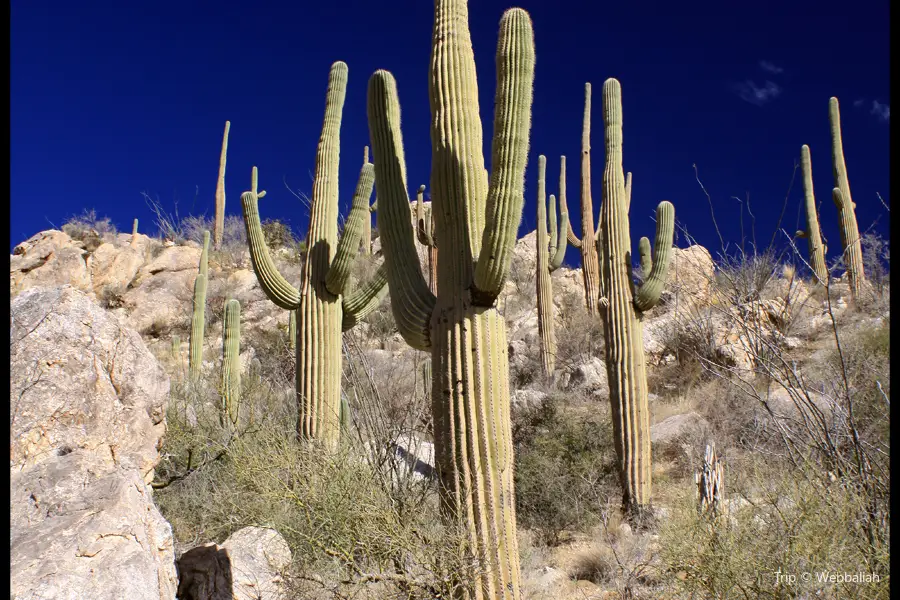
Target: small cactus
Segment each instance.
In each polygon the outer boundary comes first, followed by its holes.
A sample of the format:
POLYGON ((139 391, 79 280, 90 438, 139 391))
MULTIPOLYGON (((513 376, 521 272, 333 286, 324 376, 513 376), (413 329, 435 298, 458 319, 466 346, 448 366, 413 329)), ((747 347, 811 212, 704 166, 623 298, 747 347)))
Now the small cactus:
POLYGON ((598 252, 600 256, 600 296, 598 304, 603 319, 606 344, 606 359, 615 445, 623 491, 623 505, 631 516, 640 516, 651 501, 651 468, 648 395, 642 333, 643 314, 658 302, 668 272, 674 231, 674 206, 665 200, 658 205, 655 247, 651 257, 649 240, 642 238, 639 245, 644 282, 636 289, 633 279, 625 178, 622 167, 622 111, 620 82, 608 78, 603 87, 606 162, 603 174, 603 198, 598 239, 598 252))
POLYGON ((292 310, 289 313, 288 342, 289 348, 293 350, 296 348, 296 311, 292 310))
POLYGON ((237 425, 241 391, 240 335, 240 303, 235 299, 228 299, 225 304, 223 331, 222 388, 223 420, 229 422, 232 428, 237 425))
POLYGON ((215 250, 219 250, 223 239, 224 229, 225 205, 225 174, 227 153, 228 139, 230 128, 230 121, 226 121, 223 137, 222 147, 220 156, 219 169, 215 197, 215 214, 213 236, 215 250))
POLYGON ((201 273, 196 276, 194 286, 193 307, 189 348, 189 369, 192 377, 196 377, 200 375, 203 357, 203 348, 205 321, 205 309, 207 286, 207 276, 201 273))
POLYGON ((175 334, 172 337, 172 346, 171 348, 173 357, 177 360, 180 360, 181 354, 181 340, 179 335, 175 334))
POLYGON ((815 284, 827 284, 829 275, 826 266, 825 260, 826 248, 823 243, 818 218, 813 186, 810 151, 809 146, 803 145, 801 149, 801 171, 803 180, 806 220, 807 226, 805 231, 801 231, 799 237, 805 237, 808 243, 809 257, 809 263, 812 269, 815 284))
POLYGON ((135 247, 137 243, 138 225, 138 220, 136 217, 133 222, 132 237, 131 235, 130 246, 135 247))
POLYGON ((555 333, 553 295, 551 273, 561 266, 566 250, 566 232, 569 227, 567 211, 561 209, 559 229, 557 231, 556 198, 550 194, 549 211, 550 229, 548 233, 545 203, 545 181, 546 159, 542 154, 538 159, 538 183, 536 243, 537 263, 536 285, 538 313, 538 326, 540 338, 540 354, 543 371, 546 376, 552 376, 554 370, 557 344, 555 333))
POLYGON ((843 249, 843 257, 850 283, 851 296, 854 300, 858 299, 866 280, 863 261, 860 236, 855 212, 856 204, 852 201, 843 150, 838 99, 832 96, 829 105, 829 112, 831 129, 834 187, 838 192, 833 194, 833 199, 838 210, 840 223, 840 232, 843 249))

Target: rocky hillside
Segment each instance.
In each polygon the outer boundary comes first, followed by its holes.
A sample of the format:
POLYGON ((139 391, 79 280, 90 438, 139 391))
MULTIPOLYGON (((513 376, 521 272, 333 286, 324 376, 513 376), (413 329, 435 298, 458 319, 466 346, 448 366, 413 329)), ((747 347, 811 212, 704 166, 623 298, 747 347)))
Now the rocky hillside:
MULTIPOLYGON (((344 597, 352 591, 388 599, 390 589, 413 589, 401 577, 425 581, 436 572, 410 566, 366 575, 364 562, 340 553, 339 533, 313 544, 290 527, 276 532, 279 516, 251 504, 278 490, 253 488, 280 457, 271 442, 252 442, 275 412, 291 427, 293 355, 287 347, 288 313, 270 302, 259 287, 244 243, 210 254, 203 370, 209 388, 198 392, 184 380, 193 292, 201 250, 194 240, 177 245, 141 235, 93 235, 78 239, 51 229, 17 245, 11 256, 11 598, 221 598, 344 597), (246 400, 260 421, 223 442, 205 429, 217 413, 223 303, 229 297, 241 303, 241 353, 246 400)), ((602 327, 585 311, 582 270, 563 267, 552 274, 559 343, 556 372, 549 380, 541 375, 535 285, 535 232, 517 241, 510 278, 498 303, 507 322, 517 450, 517 495, 525 585, 529 598, 673 597, 710 584, 699 554, 671 556, 685 538, 695 470, 701 466, 706 445, 713 442, 727 459, 730 499, 739 543, 747 542, 742 513, 768 536, 777 536, 781 526, 766 525, 766 492, 758 456, 778 456, 778 443, 799 444, 802 423, 829 432, 846 432, 846 393, 835 387, 834 330, 842 332, 847 358, 842 362, 865 434, 880 444, 877 422, 887 413, 874 389, 889 395, 886 347, 889 297, 882 294, 863 306, 850 307, 847 285, 835 280, 829 296, 807 285, 792 267, 765 260, 719 265, 700 245, 676 249, 662 301, 644 320, 644 346, 648 357, 656 508, 661 524, 635 530, 617 515, 602 327), (858 356, 867 351, 873 359, 867 368, 858 356)), ((409 348, 395 331, 389 299, 346 337, 346 386, 357 425, 377 412, 382 428, 396 430, 394 464, 412 464, 413 480, 423 485, 418 511, 432 511, 430 423, 422 354, 409 348)), ((275 252, 280 272, 296 280, 301 264, 287 246, 275 252)), ((361 281, 382 258, 360 257, 356 270, 361 281)), ((316 518, 333 509, 336 498, 322 496, 316 518)), ((335 479, 367 466, 361 466, 333 465, 335 479)), ((784 487, 775 502, 798 502, 784 487)), ((776 550, 761 543, 756 554, 771 557, 776 550)), ((340 489, 362 491, 351 476, 340 489)), ((800 554, 781 557, 787 566, 803 559, 800 554)), ((815 526, 799 512, 799 528, 815 526)), ((420 489, 408 483, 406 502, 420 489)))

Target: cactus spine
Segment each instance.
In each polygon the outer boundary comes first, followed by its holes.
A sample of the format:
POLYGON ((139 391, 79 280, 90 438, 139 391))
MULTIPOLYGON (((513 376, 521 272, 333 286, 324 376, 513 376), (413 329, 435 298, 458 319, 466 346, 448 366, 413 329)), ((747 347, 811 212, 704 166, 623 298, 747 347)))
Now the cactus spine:
POLYGON ((832 195, 839 213, 841 239, 843 248, 843 255, 850 284, 851 296, 857 300, 865 282, 865 276, 859 231, 855 212, 856 204, 852 201, 843 150, 838 99, 832 96, 829 103, 829 112, 831 129, 833 168, 835 187, 840 192, 832 195))
POLYGON ((225 304, 223 331, 222 389, 223 417, 233 428, 237 424, 241 390, 240 337, 240 303, 235 299, 228 299, 225 304))
POLYGON ((432 120, 432 203, 443 258, 438 262, 438 295, 431 293, 419 266, 406 186, 406 168, 400 128, 400 109, 395 80, 388 71, 377 71, 368 82, 368 115, 379 193, 379 218, 395 320, 403 337, 414 348, 432 351, 432 404, 436 458, 443 514, 452 522, 461 522, 467 535, 462 557, 479 566, 471 576, 456 574, 460 598, 521 599, 520 570, 516 531, 506 325, 495 304, 508 271, 522 212, 525 167, 527 160, 534 72, 534 42, 530 16, 519 8, 510 9, 502 16, 497 51, 497 85, 490 182, 485 175, 475 69, 466 0, 436 0, 429 85, 432 120))
POLYGON ((566 232, 569 226, 567 212, 561 208, 559 231, 557 230, 556 201, 554 196, 550 194, 549 211, 549 233, 547 227, 547 221, 545 203, 545 181, 546 159, 542 154, 538 159, 538 186, 536 243, 537 267, 536 282, 538 317, 538 325, 540 340, 540 354, 543 371, 546 376, 551 376, 555 368, 556 344, 552 282, 550 275, 562 264, 566 249, 566 232))
POLYGON ((416 214, 416 232, 419 243, 426 247, 428 255, 429 284, 429 288, 432 294, 437 294, 437 246, 435 241, 434 218, 432 207, 426 209, 424 205, 424 196, 425 186, 421 185, 418 189, 417 193, 416 214))
POLYGON ((649 240, 642 238, 639 244, 645 282, 636 290, 632 277, 631 242, 626 205, 626 188, 622 165, 622 112, 620 83, 615 79, 608 79, 603 87, 606 162, 603 174, 603 202, 601 208, 598 247, 601 269, 601 293, 599 304, 605 327, 606 357, 615 444, 623 490, 623 504, 632 516, 638 516, 651 501, 651 474, 648 396, 642 335, 642 314, 658 302, 668 272, 674 229, 674 206, 665 200, 658 205, 655 247, 651 258, 649 240))
POLYGON ((298 407, 298 434, 301 438, 319 440, 330 448, 338 442, 340 429, 340 390, 342 367, 342 333, 374 309, 387 291, 383 266, 371 281, 347 296, 351 264, 357 254, 374 181, 373 165, 367 163, 362 167, 344 234, 337 242, 339 141, 342 112, 346 91, 348 68, 344 62, 335 62, 330 69, 323 128, 317 149, 315 175, 311 203, 306 255, 299 289, 295 288, 279 274, 266 247, 258 211, 257 175, 254 167, 250 191, 242 194, 242 206, 253 265, 264 293, 279 307, 296 311, 296 387, 298 407))
POLYGON ((813 272, 815 284, 827 284, 829 276, 825 261, 826 248, 823 243, 820 229, 815 201, 811 167, 810 148, 804 144, 801 148, 801 168, 805 201, 805 208, 807 227, 805 231, 798 232, 801 237, 805 237, 808 243, 809 263, 813 272))
MULTIPOLYGON (((599 289, 599 273, 598 254, 595 241, 595 231, 593 223, 593 209, 591 191, 590 133, 591 121, 590 115, 591 109, 591 84, 586 82, 581 151, 581 219, 582 235, 581 240, 576 236, 570 226, 567 230, 567 238, 573 247, 581 249, 582 255, 582 271, 584 282, 586 305, 591 314, 597 314, 598 309, 597 304, 599 289)), ((561 209, 565 209, 566 205, 564 191, 561 187, 560 192, 561 209)), ((564 178, 565 166, 563 162, 561 179, 564 178)))
POLYGON ((215 213, 213 233, 213 237, 214 249, 218 250, 221 246, 224 230, 225 200, 225 173, 227 153, 228 137, 230 129, 230 121, 226 121, 223 137, 222 147, 220 156, 219 169, 215 197, 215 213))

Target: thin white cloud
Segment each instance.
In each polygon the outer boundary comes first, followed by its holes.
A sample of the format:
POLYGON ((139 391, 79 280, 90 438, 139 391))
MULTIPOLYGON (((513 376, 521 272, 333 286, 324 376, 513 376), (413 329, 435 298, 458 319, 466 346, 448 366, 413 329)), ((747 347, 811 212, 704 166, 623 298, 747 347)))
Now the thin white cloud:
POLYGON ((889 104, 883 104, 877 101, 878 100, 873 100, 871 109, 870 113, 874 115, 881 121, 885 122, 889 122, 890 116, 890 108, 889 104))
POLYGON ((861 98, 854 101, 853 106, 858 108, 859 107, 863 106, 863 105, 865 102, 866 101, 862 98, 861 98))
POLYGON ((765 71, 774 74, 780 74, 784 72, 784 69, 778 66, 771 62, 762 59, 759 63, 760 68, 765 71))
POLYGON ((781 94, 782 90, 778 85, 771 81, 766 80, 761 87, 757 86, 753 81, 749 80, 734 85, 734 90, 742 100, 758 106, 762 106, 778 97, 781 94))

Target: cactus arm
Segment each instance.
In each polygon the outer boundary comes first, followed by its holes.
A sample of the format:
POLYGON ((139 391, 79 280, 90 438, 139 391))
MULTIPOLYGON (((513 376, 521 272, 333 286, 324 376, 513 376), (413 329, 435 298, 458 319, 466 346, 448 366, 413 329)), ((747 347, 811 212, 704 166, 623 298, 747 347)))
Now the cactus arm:
POLYGON ((325 279, 326 289, 334 295, 339 295, 344 293, 350 278, 351 268, 359 247, 364 225, 364 220, 370 218, 367 209, 374 183, 374 166, 370 163, 365 163, 361 169, 351 208, 343 234, 338 244, 335 256, 327 272, 325 279))
POLYGON ((380 69, 369 79, 367 110, 375 164, 376 181, 382 205, 379 209, 379 220, 388 281, 392 299, 392 311, 401 335, 414 348, 427 351, 431 346, 431 319, 436 300, 422 274, 414 244, 414 234, 409 217, 409 202, 406 190, 406 168, 400 128, 400 109, 395 80, 389 72, 380 69))
MULTIPOLYGON (((569 221, 568 212, 561 208, 558 236, 559 242, 555 254, 551 255, 549 267, 551 272, 555 271, 562 265, 565 255, 567 247, 566 239, 564 232, 570 228, 569 221)), ((551 207, 554 200, 554 198, 551 194, 551 207)))
POLYGON ((627 172, 625 180, 625 208, 627 214, 630 209, 631 198, 632 190, 632 172, 627 172))
POLYGON ((646 236, 639 239, 638 249, 639 248, 640 265, 642 278, 646 279, 652 270, 653 262, 651 251, 651 245, 649 240, 646 236))
MULTIPOLYGON (((564 213, 568 214, 568 209, 566 195, 566 158, 563 154, 560 158, 559 199, 560 213, 564 213)), ((565 230, 565 235, 570 245, 577 249, 581 249, 581 240, 574 234, 570 221, 565 230)))
POLYGON ((548 211, 549 255, 551 256, 555 255, 558 244, 557 214, 556 205, 556 198, 552 193, 549 198, 548 211))
POLYGON ((494 135, 492 144, 491 179, 485 209, 486 221, 482 234, 481 247, 475 270, 473 300, 476 305, 489 306, 493 305, 502 288, 508 272, 522 214, 524 198, 524 176, 527 159, 532 105, 535 62, 533 28, 526 12, 510 10, 502 18, 497 50, 497 89, 495 101, 494 135))
POLYGON ((294 310, 298 308, 300 303, 300 291, 294 287, 280 274, 275 266, 267 247, 262 230, 258 209, 258 198, 263 196, 266 192, 257 192, 257 168, 253 167, 251 179, 251 191, 243 193, 241 199, 244 220, 250 251, 251 260, 261 288, 269 299, 279 307, 288 310, 294 310))
POLYGON ((342 298, 343 315, 342 320, 342 331, 348 331, 377 308, 388 292, 387 267, 382 263, 372 279, 349 295, 342 298))
MULTIPOLYGON (((371 235, 372 231, 371 222, 371 216, 372 210, 368 203, 368 198, 365 207, 364 206, 365 214, 362 223, 362 236, 360 246, 362 254, 367 255, 371 255, 371 235)), ((369 163, 369 146, 364 146, 364 158, 363 165, 369 163)))
POLYGON ((225 304, 223 331, 222 391, 224 415, 229 419, 232 426, 237 424, 240 401, 241 383, 240 344, 240 303, 235 299, 229 299, 225 304))
POLYGON ((644 275, 644 281, 637 291, 634 302, 636 310, 643 312, 650 309, 658 303, 667 275, 671 257, 674 231, 674 206, 669 201, 663 201, 658 205, 656 216, 657 223, 655 243, 652 260, 644 255, 649 255, 649 241, 645 242, 646 238, 642 238, 639 248, 641 253, 641 264, 644 275), (644 265, 649 261, 650 270, 644 271, 644 265))

